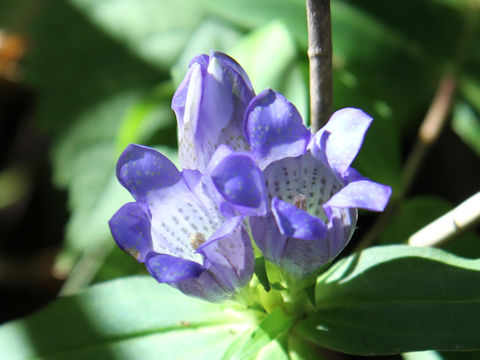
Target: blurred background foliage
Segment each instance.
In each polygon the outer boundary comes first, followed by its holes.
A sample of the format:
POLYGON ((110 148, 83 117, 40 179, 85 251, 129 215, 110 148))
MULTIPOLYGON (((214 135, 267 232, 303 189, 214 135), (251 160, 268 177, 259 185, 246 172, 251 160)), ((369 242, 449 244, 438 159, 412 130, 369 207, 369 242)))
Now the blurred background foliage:
MULTIPOLYGON (((305 4, 304 0, 63 0, 1 0, 0 5, 0 121, 1 130, 0 177, 0 267, 4 269, 0 286, 12 299, 11 305, 2 311, 2 321, 28 313, 55 295, 60 288, 63 293, 74 292, 90 283, 142 272, 142 267, 115 247, 107 225, 108 218, 131 197, 115 180, 115 160, 126 145, 132 142, 155 146, 176 162, 176 123, 170 104, 173 93, 185 73, 191 56, 214 49, 231 54, 248 72, 257 93, 269 86, 285 94, 297 107, 308 123, 308 70, 305 4), (32 293, 30 301, 20 300, 32 293)), ((473 0, 406 0, 395 4, 379 0, 332 0, 332 18, 335 109, 348 106, 360 107, 376 118, 354 166, 365 175, 394 188, 394 210, 374 239, 378 243, 403 243, 412 234, 476 192, 480 183, 480 31, 478 24, 480 2, 473 0), (445 74, 453 74, 458 86, 447 125, 416 174, 412 187, 405 189, 402 179, 406 159, 416 140, 418 129, 445 74)), ((480 240, 477 232, 471 230, 445 245, 449 250, 466 257, 480 257, 480 240)), ((379 215, 361 213, 357 231, 346 252, 352 251, 379 215)))

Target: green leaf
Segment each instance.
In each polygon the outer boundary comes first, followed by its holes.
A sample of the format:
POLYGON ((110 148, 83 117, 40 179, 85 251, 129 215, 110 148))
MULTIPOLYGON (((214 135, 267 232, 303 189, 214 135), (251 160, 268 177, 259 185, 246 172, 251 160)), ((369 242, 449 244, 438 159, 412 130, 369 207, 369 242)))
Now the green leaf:
POLYGON ((392 119, 377 117, 373 122, 367 133, 365 140, 353 166, 363 174, 373 179, 374 181, 390 185, 393 189, 393 196, 399 193, 401 189, 400 178, 401 170, 399 136, 399 131, 392 119))
POLYGON ((443 350, 471 350, 480 348, 480 329, 478 325, 480 310, 480 287, 474 285, 480 283, 480 260, 466 260, 437 249, 412 247, 400 245, 371 248, 341 260, 318 278, 316 291, 317 311, 309 314, 306 319, 300 322, 295 331, 322 346, 348 353, 363 355, 389 354, 432 349, 443 350))
MULTIPOLYGON (((385 3, 373 0, 367 5, 354 1, 350 2, 338 1, 332 3, 332 39, 334 50, 333 62, 334 70, 334 95, 335 108, 350 106, 360 107, 376 118, 394 121, 395 130, 389 129, 394 135, 396 130, 405 128, 409 125, 417 126, 418 112, 418 107, 427 106, 437 84, 438 76, 436 69, 439 59, 429 59, 424 44, 418 42, 418 36, 408 37, 404 28, 400 29, 385 21, 385 17, 394 12, 377 13, 372 3, 384 8, 385 3), (412 93, 412 87, 417 90, 412 93)), ((410 2, 408 7, 403 5, 401 11, 414 14, 417 6, 410 2)), ((391 136, 387 130, 382 136, 391 136)))
POLYGON ((280 309, 276 309, 267 316, 255 329, 246 331, 234 342, 231 345, 222 357, 223 360, 241 360, 256 359, 259 352, 273 342, 275 342, 279 337, 287 332, 291 327, 293 325, 294 319, 284 314, 280 309))
POLYGON ((480 357, 480 351, 465 351, 457 352, 451 351, 447 352, 429 351, 424 351, 420 352, 415 352, 402 354, 403 360, 478 360, 480 357))
POLYGON ((176 138, 172 141, 170 140, 172 131, 170 130, 176 129, 176 122, 174 118, 174 114, 170 107, 170 104, 173 93, 171 81, 167 81, 157 86, 151 91, 140 97, 130 106, 124 115, 115 139, 117 143, 117 151, 119 155, 130 143, 145 144, 152 140, 152 136, 161 131, 163 135, 161 139, 162 143, 172 143, 172 147, 176 147, 176 138))
MULTIPOLYGON (((132 275, 143 275, 147 274, 147 270, 143 264, 136 261, 128 254, 122 250, 117 246, 112 246, 112 249, 96 272, 91 282, 94 283, 102 282, 132 275)), ((113 245, 113 238, 112 243, 113 245)))
MULTIPOLYGON (((438 64, 443 61, 449 58, 452 60, 456 56, 455 52, 462 29, 462 22, 466 19, 461 13, 454 9, 448 8, 441 4, 435 3, 439 0, 430 0, 421 2, 414 0, 404 0, 401 7, 393 12, 386 2, 381 0, 372 0, 359 2, 354 0, 345 0, 361 11, 377 19, 378 24, 388 27, 388 32, 377 34, 385 39, 394 32, 400 34, 403 39, 412 46, 408 48, 401 48, 397 42, 392 44, 403 51, 416 52, 419 56, 422 51, 424 56, 428 57, 438 64), (404 21, 407 16, 409 21, 404 21), (428 22, 424 21, 428 17, 428 22)), ((340 5, 344 2, 335 2, 340 5)), ((464 0, 458 0, 459 3, 464 0)))
POLYGON ((455 63, 455 50, 459 42, 460 30, 463 26, 463 16, 457 11, 431 1, 420 2, 413 0, 403 1, 398 11, 392 11, 388 2, 377 0, 363 1, 346 0, 332 2, 332 36, 334 51, 334 108, 349 106, 359 107, 373 116, 375 120, 367 136, 364 147, 354 165, 364 174, 380 182, 392 185, 394 189, 394 196, 399 193, 401 173, 400 130, 409 136, 418 128, 420 119, 424 116, 446 65, 455 63))
POLYGON ((269 87, 279 91, 282 84, 282 76, 296 58, 296 51, 295 44, 288 30, 282 22, 274 21, 246 35, 230 52, 231 56, 239 62, 248 74, 255 90, 258 93, 269 87))
MULTIPOLYGON (((36 123, 46 131, 52 141, 53 175, 56 185, 69 190, 69 207, 72 213, 67 229, 66 251, 61 252, 63 256, 56 269, 65 274, 70 270, 75 259, 92 244, 97 247, 89 252, 99 261, 106 254, 113 243, 106 222, 119 207, 131 198, 115 179, 114 170, 118 154, 116 143, 120 124, 129 108, 141 97, 144 90, 159 82, 162 76, 158 69, 145 63, 123 46, 110 38, 100 29, 96 28, 75 8, 67 2, 46 0, 27 15, 29 19, 25 31, 31 44, 27 56, 25 69, 26 81, 39 94, 35 117, 36 123), (56 71, 44 71, 53 67, 56 71)), ((94 275, 94 267, 88 266, 90 274, 84 278, 94 275)), ((127 142, 126 136, 122 136, 121 141, 127 142)), ((136 135, 147 130, 141 128, 136 135)))
POLYGON ((260 27, 274 20, 278 20, 287 25, 289 30, 293 35, 296 40, 305 50, 308 46, 305 2, 302 0, 284 0, 280 2, 275 0, 244 0, 240 1, 236 0, 208 0, 210 1, 196 0, 203 4, 209 12, 238 25, 244 28, 251 29, 260 27))
POLYGON ((200 23, 203 14, 201 7, 193 0, 172 1, 168 0, 143 0, 140 4, 134 1, 126 0, 69 0, 82 11, 97 25, 113 37, 127 45, 132 51, 155 66, 166 68, 173 64, 196 27, 200 23))
POLYGON ((402 354, 402 358, 405 360, 443 360, 439 352, 430 350, 429 351, 411 352, 402 354))
POLYGON ((3 360, 35 358, 44 359, 188 359, 194 354, 195 359, 218 359, 238 333, 250 325, 239 323, 224 306, 187 297, 171 287, 158 283, 150 277, 133 277, 117 280, 94 286, 77 295, 58 299, 39 312, 24 319, 5 324, 0 327, 0 343, 3 360))
MULTIPOLYGON (((114 244, 107 222, 115 212, 125 203, 132 200, 130 194, 118 183, 115 173, 116 162, 121 150, 119 147, 140 139, 145 136, 141 129, 158 127, 166 121, 170 121, 171 115, 162 113, 161 104, 154 105, 148 102, 149 96, 145 97, 139 92, 118 95, 86 111, 79 119, 77 123, 58 143, 53 152, 54 158, 55 179, 57 183, 69 189, 69 206, 72 214, 67 225, 65 243, 56 265, 58 272, 68 273, 79 256, 86 252, 87 256, 93 255, 96 264, 90 262, 81 270, 86 272, 84 285, 88 284, 103 260, 114 244), (148 117, 138 110, 147 102, 148 117), (157 125, 144 125, 148 122, 153 122, 157 125), (161 115, 166 116, 168 120, 162 120, 161 115)), ((161 151, 170 157, 171 151, 167 148, 161 151)))
POLYGON ((177 62, 172 69, 172 73, 175 85, 178 86, 186 73, 190 62, 192 58, 202 53, 208 54, 212 50, 221 51, 230 54, 229 50, 233 47, 243 34, 232 25, 228 24, 217 19, 207 18, 201 23, 189 39, 177 62))
POLYGON ((287 347, 288 349, 288 340, 289 334, 284 332, 276 341, 272 341, 264 347, 262 349, 259 353, 255 360, 269 360, 273 359, 278 360, 291 360, 288 354, 287 347))
POLYGON ((54 165, 57 184, 69 187, 69 206, 72 212, 67 226, 65 247, 57 264, 58 271, 68 272, 76 259, 83 252, 91 245, 102 247, 108 241, 112 241, 107 223, 109 219, 121 205, 131 200, 130 194, 117 182, 115 175, 115 166, 118 154, 115 141, 115 137, 119 124, 130 106, 134 104, 139 95, 129 93, 115 97, 84 113, 83 116, 67 135, 63 137, 54 150, 54 165))
POLYGON ((289 338, 288 345, 290 360, 323 360, 324 357, 320 355, 320 352, 325 350, 303 337, 292 335, 289 338))
MULTIPOLYGON (((332 5, 332 40, 334 48, 333 60, 334 74, 334 110, 348 106, 359 107, 376 118, 369 130, 364 144, 354 165, 361 172, 377 181, 391 185, 395 190, 399 190, 400 166, 399 124, 404 124, 409 117, 413 105, 423 98, 417 91, 414 99, 410 100, 413 78, 400 75, 396 69, 400 66, 413 72, 418 72, 417 47, 400 33, 377 18, 351 4, 335 1, 332 5), (395 87, 391 86, 393 80, 395 87)), ((423 85, 420 89, 424 91, 427 81, 423 81, 423 85)), ((424 71, 420 75, 425 76, 428 72, 424 71)))
POLYGON ((267 274, 265 264, 265 258, 262 256, 255 258, 255 270, 254 272, 260 283, 267 293, 270 289, 270 283, 267 274))
POLYGON ((453 111, 452 126, 453 131, 474 151, 480 156, 480 119, 478 115, 468 103, 459 100, 454 107, 453 111))
POLYGON ((303 119, 305 124, 309 127, 309 90, 308 86, 309 82, 308 77, 308 62, 304 59, 298 59, 286 70, 285 74, 279 76, 284 78, 284 82, 281 89, 283 94, 289 101, 293 103, 299 112, 303 119))
POLYGON ((302 117, 306 122, 308 111, 308 79, 306 73, 307 63, 297 59, 297 48, 289 29, 283 22, 276 20, 265 25, 253 31, 242 38, 235 47, 230 50, 230 55, 236 59, 247 72, 256 92, 259 93, 267 88, 271 88, 284 94, 298 109, 302 117))
POLYGON ((36 123, 46 130, 54 141, 71 128, 79 119, 78 115, 87 109, 115 96, 129 91, 146 89, 160 82, 163 76, 158 69, 144 62, 119 43, 110 38, 100 29, 95 27, 85 16, 66 1, 57 1, 47 0, 28 13, 29 25, 26 29, 29 44, 35 44, 29 48, 26 59, 25 76, 27 82, 39 95, 35 116, 36 123), (45 71, 52 68, 56 71, 45 71))

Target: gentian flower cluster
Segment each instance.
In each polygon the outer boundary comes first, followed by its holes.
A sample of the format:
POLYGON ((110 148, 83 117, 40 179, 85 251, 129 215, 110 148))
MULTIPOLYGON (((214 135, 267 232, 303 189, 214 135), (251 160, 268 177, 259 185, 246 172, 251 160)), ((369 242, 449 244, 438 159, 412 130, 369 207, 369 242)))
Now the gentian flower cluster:
POLYGON ((160 282, 169 284, 190 295, 213 301, 221 301, 232 297, 252 279, 254 268, 254 250, 255 244, 265 258, 293 278, 302 279, 335 258, 350 240, 355 227, 358 208, 383 212, 391 194, 391 188, 367 179, 350 167, 360 148, 372 118, 359 109, 347 108, 335 112, 325 126, 313 135, 305 126, 296 108, 280 94, 269 88, 256 96, 247 74, 233 59, 219 52, 213 52, 209 55, 199 55, 192 60, 185 78, 174 95, 172 106, 178 120, 179 158, 183 171, 179 171, 167 158, 154 149, 137 145, 129 145, 118 160, 117 175, 120 182, 132 195, 136 201, 125 205, 110 219, 110 228, 118 245, 145 265, 148 271, 160 282))

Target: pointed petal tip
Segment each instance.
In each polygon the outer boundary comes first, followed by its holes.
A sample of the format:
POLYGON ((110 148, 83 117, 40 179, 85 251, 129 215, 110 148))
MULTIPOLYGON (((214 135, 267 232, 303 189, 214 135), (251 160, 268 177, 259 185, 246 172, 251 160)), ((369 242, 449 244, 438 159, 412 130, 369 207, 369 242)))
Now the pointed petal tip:
POLYGON ((209 56, 205 54, 199 54, 191 59, 188 66, 189 66, 190 69, 193 65, 198 64, 206 68, 208 65, 209 60, 209 56))
POLYGON ((247 74, 243 68, 235 59, 224 53, 219 51, 212 50, 210 53, 210 59, 218 59, 225 68, 230 69, 237 73, 237 74, 243 81, 245 86, 246 86, 251 97, 255 95, 253 87, 249 78, 247 74))

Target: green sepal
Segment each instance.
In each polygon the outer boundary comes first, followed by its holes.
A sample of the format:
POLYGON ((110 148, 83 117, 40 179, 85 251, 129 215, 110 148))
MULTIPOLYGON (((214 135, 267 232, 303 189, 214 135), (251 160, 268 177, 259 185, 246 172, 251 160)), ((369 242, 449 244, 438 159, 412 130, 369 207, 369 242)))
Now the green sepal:
POLYGON ((262 285, 266 292, 270 291, 270 285, 266 270, 265 263, 265 259, 262 255, 261 257, 256 257, 255 260, 255 265, 254 272, 260 283, 262 285))

